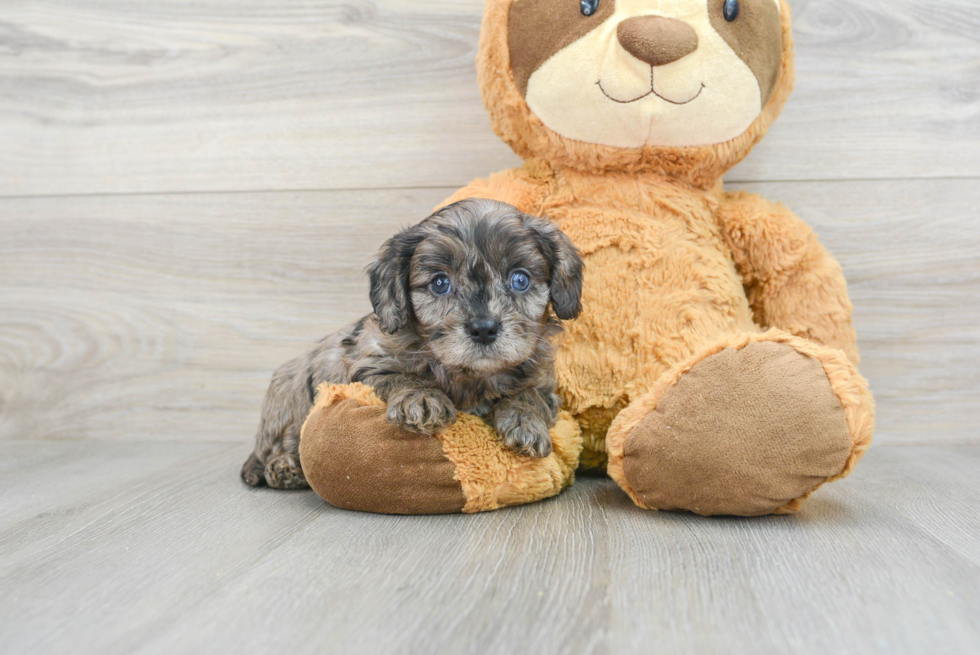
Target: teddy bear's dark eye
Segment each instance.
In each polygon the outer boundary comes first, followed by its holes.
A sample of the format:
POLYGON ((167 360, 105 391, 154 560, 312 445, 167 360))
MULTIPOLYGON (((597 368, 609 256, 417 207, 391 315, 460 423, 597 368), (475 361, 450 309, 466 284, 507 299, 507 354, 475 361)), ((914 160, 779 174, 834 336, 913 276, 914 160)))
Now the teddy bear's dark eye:
POLYGON ((587 17, 593 15, 596 11, 598 7, 599 0, 580 0, 580 8, 582 15, 587 17))
POLYGON ((445 275, 437 275, 430 283, 430 289, 433 294, 437 296, 445 296, 453 289, 449 278, 445 275))
POLYGON ((735 21, 739 14, 739 4, 738 0, 724 0, 723 11, 723 15, 726 21, 731 22, 735 21))
POLYGON ((512 273, 510 281, 511 288, 515 291, 520 292, 526 291, 530 286, 530 278, 528 273, 521 270, 519 270, 512 273))

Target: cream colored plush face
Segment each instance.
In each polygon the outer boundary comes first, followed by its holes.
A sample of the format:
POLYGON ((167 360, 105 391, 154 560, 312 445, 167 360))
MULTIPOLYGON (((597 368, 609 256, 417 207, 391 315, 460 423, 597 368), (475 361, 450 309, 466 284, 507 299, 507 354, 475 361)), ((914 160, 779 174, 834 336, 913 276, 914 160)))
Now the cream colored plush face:
MULTIPOLYGON (((756 52, 766 47, 780 49, 779 0, 742 0, 742 7, 752 3, 736 20, 766 21, 764 26, 755 25, 751 31, 718 33, 717 25, 726 31, 728 27, 718 21, 723 0, 599 0, 600 4, 616 2, 611 14, 594 16, 601 22, 545 59, 527 78, 525 96, 529 108, 552 130, 565 137, 584 142, 623 148, 650 146, 692 146, 722 143, 741 135, 760 114, 778 70, 778 58, 756 52), (692 29, 697 38, 697 48, 673 62, 652 66, 628 52, 621 42, 621 24, 632 17, 659 16, 681 21, 692 29)), ((534 2, 538 0, 515 0, 515 4, 534 2)), ((579 0, 563 0, 577 5, 579 0)))

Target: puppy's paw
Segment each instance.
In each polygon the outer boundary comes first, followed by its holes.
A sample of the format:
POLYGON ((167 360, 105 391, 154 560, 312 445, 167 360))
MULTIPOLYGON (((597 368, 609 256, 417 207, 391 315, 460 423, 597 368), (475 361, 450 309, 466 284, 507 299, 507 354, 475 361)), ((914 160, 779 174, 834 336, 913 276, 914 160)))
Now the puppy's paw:
POLYGON ((304 489, 309 486, 305 478, 298 456, 285 453, 281 453, 269 459, 265 464, 264 473, 266 482, 271 488, 284 490, 299 489, 304 489))
POLYGON ((444 392, 436 389, 405 389, 393 392, 388 398, 386 419, 391 423, 413 432, 430 435, 456 422, 456 410, 452 401, 444 392))
POLYGON ((505 409, 496 413, 495 420, 495 426, 505 445, 509 448, 521 454, 542 459, 552 452, 552 445, 547 423, 539 416, 510 409, 505 409))

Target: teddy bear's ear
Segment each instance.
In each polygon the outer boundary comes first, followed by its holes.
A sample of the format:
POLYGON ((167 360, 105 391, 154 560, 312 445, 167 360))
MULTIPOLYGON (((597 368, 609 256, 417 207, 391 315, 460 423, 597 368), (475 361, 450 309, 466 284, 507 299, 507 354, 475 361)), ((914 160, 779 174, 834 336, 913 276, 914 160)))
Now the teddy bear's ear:
POLYGON ((375 313, 378 317, 380 330, 387 334, 391 334, 403 328, 412 318, 408 280, 411 261, 416 248, 424 238, 422 227, 418 225, 403 230, 386 241, 380 250, 377 259, 367 267, 370 283, 370 299, 375 313))
POLYGON ((542 253, 549 262, 550 270, 550 293, 553 311, 561 319, 575 319, 582 310, 581 298, 584 266, 578 250, 567 236, 550 221, 525 214, 524 224, 537 242, 542 253))

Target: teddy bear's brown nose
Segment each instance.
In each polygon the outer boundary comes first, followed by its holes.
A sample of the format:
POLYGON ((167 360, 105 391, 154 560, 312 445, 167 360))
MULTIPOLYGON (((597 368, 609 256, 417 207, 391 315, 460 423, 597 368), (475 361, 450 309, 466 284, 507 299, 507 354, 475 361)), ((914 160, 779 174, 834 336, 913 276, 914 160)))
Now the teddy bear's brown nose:
POLYGON ((698 38, 694 29, 686 23, 678 20, 659 16, 640 16, 626 19, 619 24, 617 30, 618 39, 623 48, 636 58, 653 66, 660 66, 674 62, 695 51, 698 45, 698 38))

